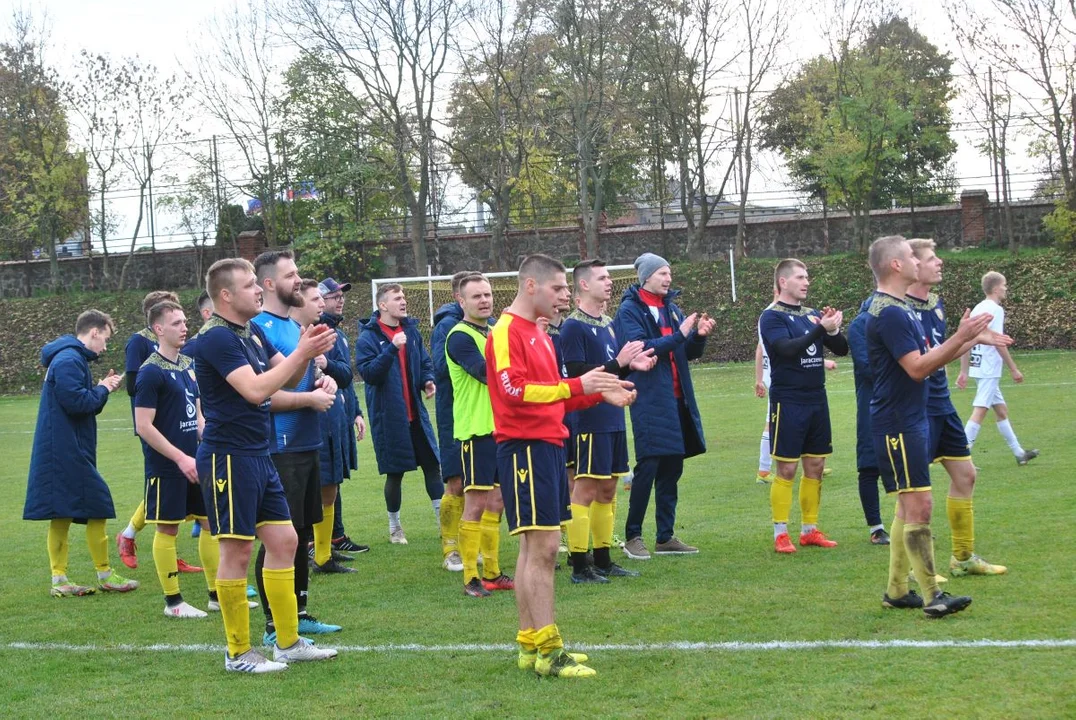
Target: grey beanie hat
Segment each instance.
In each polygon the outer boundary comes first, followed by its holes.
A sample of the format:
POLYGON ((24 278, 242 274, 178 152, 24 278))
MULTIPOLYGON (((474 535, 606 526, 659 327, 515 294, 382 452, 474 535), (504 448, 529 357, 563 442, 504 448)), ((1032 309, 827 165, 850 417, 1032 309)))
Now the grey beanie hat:
POLYGON ((669 264, 665 259, 655 254, 647 252, 641 255, 635 260, 634 265, 638 272, 639 284, 643 285, 652 274, 669 264))

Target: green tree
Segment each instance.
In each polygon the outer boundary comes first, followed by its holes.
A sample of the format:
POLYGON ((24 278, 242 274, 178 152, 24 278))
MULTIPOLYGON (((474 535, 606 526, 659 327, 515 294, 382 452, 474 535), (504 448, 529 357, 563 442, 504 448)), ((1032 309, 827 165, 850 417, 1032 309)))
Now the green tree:
POLYGON ((957 146, 950 136, 950 101, 954 94, 951 71, 952 60, 901 18, 895 17, 874 24, 858 46, 843 45, 833 57, 820 56, 808 61, 793 78, 779 86, 768 98, 759 123, 760 146, 781 151, 789 165, 789 171, 801 188, 824 202, 848 211, 854 218, 859 248, 864 250, 870 237, 870 209, 888 207, 894 200, 903 205, 929 204, 952 197, 950 162, 957 146))
MULTIPOLYGON (((31 19, 17 14, 13 22, 14 39, 0 45, 0 204, 0 236, 5 257, 29 261, 37 249, 47 252, 50 262, 50 288, 55 292, 60 288, 56 244, 84 226, 89 212, 85 185, 87 169, 85 157, 70 150, 68 121, 61 99, 63 89, 53 70, 44 64, 42 55, 43 39, 36 34, 31 19)), ((28 268, 24 291, 29 296, 32 292, 28 268)))
POLYGON ((382 236, 383 231, 405 213, 405 204, 394 188, 394 161, 391 146, 378 135, 379 126, 367 120, 369 109, 347 87, 343 73, 325 51, 302 52, 285 73, 280 115, 284 123, 284 136, 288 138, 288 169, 291 183, 285 192, 286 205, 295 233, 295 243, 304 271, 330 272, 353 279, 368 272, 366 261, 382 236))

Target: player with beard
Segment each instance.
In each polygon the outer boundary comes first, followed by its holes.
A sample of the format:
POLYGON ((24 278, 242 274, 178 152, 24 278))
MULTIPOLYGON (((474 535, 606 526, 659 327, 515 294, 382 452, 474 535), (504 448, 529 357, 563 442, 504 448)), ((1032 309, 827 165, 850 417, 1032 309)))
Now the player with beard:
MULTIPOLYGON (((309 577, 307 543, 313 539, 312 526, 322 520, 322 506, 319 452, 322 442, 319 414, 327 412, 336 401, 336 383, 328 376, 317 377, 315 361, 307 362, 301 381, 292 388, 279 390, 271 396, 270 415, 272 430, 270 455, 286 494, 291 520, 299 540, 296 550, 294 591, 297 603, 300 633, 304 635, 338 632, 341 626, 321 622, 307 612, 309 577)), ((262 311, 250 321, 259 327, 272 346, 286 357, 294 352, 303 333, 300 323, 290 316, 293 309, 302 307, 301 282, 292 254, 287 251, 269 251, 258 256, 253 264, 262 291, 262 311)), ((262 644, 271 645, 276 642, 274 615, 267 599, 262 570, 267 555, 264 543, 256 559, 256 574, 266 618, 266 626, 262 644)))
POLYGON ((192 352, 206 426, 196 460, 211 531, 220 541, 220 561, 216 584, 228 648, 225 660, 226 671, 260 673, 285 670, 288 663, 335 658, 336 651, 316 647, 298 635, 299 622, 295 592, 295 560, 298 543, 280 476, 269 457, 270 437, 269 406, 282 386, 296 386, 305 376, 311 360, 330 349, 336 341, 332 330, 318 326, 302 334, 289 357, 277 351, 253 319, 259 312, 262 291, 252 265, 244 259, 225 259, 212 264, 207 274, 206 285, 216 311, 206 324, 192 352), (254 537, 261 539, 266 552, 263 571, 258 573, 273 612, 278 620, 272 662, 251 648, 246 582, 254 537))

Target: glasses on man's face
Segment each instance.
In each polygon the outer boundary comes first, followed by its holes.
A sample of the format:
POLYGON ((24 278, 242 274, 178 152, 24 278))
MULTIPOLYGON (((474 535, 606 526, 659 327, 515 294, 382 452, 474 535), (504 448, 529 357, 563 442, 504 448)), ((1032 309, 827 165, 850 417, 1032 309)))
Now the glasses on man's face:
POLYGON ((336 293, 323 296, 323 299, 328 302, 330 301, 334 302, 342 299, 343 295, 342 293, 336 293))

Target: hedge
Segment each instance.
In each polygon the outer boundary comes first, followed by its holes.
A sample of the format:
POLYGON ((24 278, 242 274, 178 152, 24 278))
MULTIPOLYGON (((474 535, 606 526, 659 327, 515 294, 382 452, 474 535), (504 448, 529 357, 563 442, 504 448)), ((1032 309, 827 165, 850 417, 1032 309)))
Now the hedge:
MULTIPOLYGON (((1018 349, 1076 349, 1076 272, 1072 255, 1051 249, 1026 252, 1016 257, 1007 254, 982 252, 944 253, 942 292, 951 318, 981 300, 980 277, 991 269, 1007 275, 1009 290, 1006 331, 1015 338, 1018 349)), ((145 291, 103 293, 76 293, 35 298, 0 299, 0 394, 38 392, 44 372, 39 360, 41 346, 60 335, 71 332, 78 313, 91 306, 109 313, 117 323, 117 333, 100 362, 98 375, 112 368, 122 373, 125 338, 143 326, 139 308, 145 291)), ((757 318, 762 308, 771 301, 773 258, 740 260, 736 266, 737 303, 732 302, 728 263, 674 263, 674 285, 682 289, 681 305, 685 311, 706 311, 718 320, 716 335, 708 344, 703 362, 750 361, 754 354, 757 318)), ((848 323, 872 288, 872 278, 861 255, 836 255, 806 258, 811 278, 808 305, 829 305, 842 309, 848 323)), ((199 324, 193 308, 198 290, 185 290, 178 292, 194 328, 199 324)))

